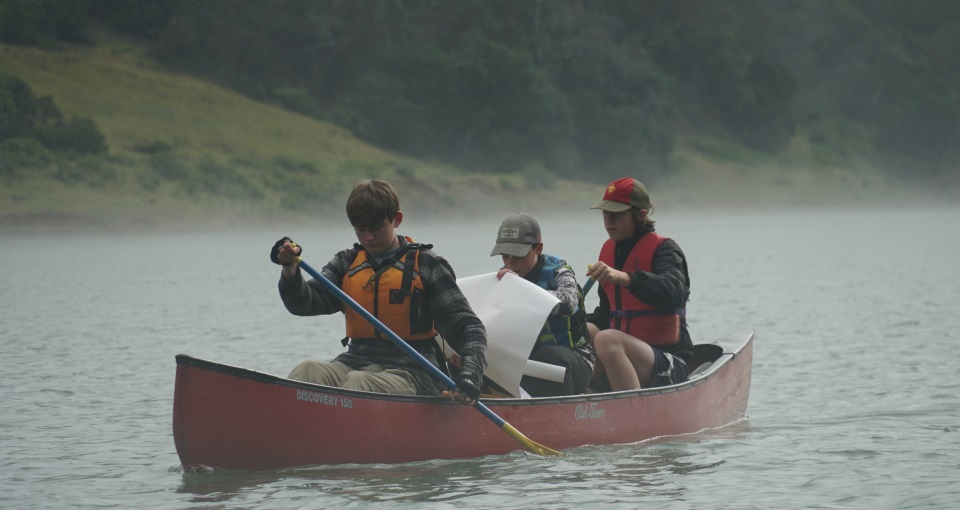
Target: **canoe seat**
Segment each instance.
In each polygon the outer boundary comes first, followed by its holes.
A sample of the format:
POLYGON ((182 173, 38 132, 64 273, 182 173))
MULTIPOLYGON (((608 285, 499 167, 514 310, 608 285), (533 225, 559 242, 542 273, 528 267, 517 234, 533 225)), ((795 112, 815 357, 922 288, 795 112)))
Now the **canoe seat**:
POLYGON ((688 360, 687 364, 690 371, 688 377, 690 379, 703 374, 723 353, 723 348, 716 344, 698 344, 694 346, 694 356, 688 360))
POLYGON ((700 376, 705 372, 712 366, 712 362, 706 362, 701 364, 692 372, 688 375, 688 379, 693 379, 700 376))

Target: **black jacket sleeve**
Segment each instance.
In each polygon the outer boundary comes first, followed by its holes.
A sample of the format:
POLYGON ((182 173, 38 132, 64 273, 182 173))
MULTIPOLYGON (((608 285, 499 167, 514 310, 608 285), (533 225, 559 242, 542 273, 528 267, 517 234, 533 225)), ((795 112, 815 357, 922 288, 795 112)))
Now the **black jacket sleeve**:
POLYGON ((648 305, 661 308, 683 308, 689 296, 689 279, 687 275, 687 265, 684 254, 676 243, 671 239, 666 239, 660 246, 654 254, 652 272, 638 271, 631 274, 631 284, 627 287, 633 295, 648 305))
MULTIPOLYGON (((636 297, 651 306, 662 308, 683 308, 688 300, 689 292, 689 282, 686 259, 676 242, 667 238, 655 251, 651 272, 639 271, 630 273, 631 283, 626 288, 636 297)), ((602 330, 610 327, 609 317, 611 305, 602 289, 598 291, 600 301, 599 305, 588 317, 588 321, 602 330)))

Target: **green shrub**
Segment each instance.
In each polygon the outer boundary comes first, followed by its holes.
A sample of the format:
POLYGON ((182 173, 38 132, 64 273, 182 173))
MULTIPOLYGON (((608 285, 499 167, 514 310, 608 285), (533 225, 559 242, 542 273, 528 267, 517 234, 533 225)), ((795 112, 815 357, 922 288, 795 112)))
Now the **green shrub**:
POLYGON ((267 194, 266 190, 262 183, 246 178, 238 183, 248 198, 256 200, 261 200, 266 198, 267 194))
POLYGON ((316 115, 317 107, 315 100, 304 87, 281 87, 276 88, 272 92, 272 97, 279 105, 288 110, 310 116, 316 115))
POLYGON ((151 172, 143 172, 137 174, 137 178, 142 188, 147 191, 154 192, 160 188, 162 182, 159 176, 151 172))
POLYGON ((217 162, 211 158, 206 157, 198 164, 197 168, 201 182, 201 187, 204 191, 215 194, 222 194, 224 190, 233 176, 230 168, 217 162))
POLYGON ((94 154, 107 152, 106 139, 96 124, 92 119, 74 116, 71 120, 48 127, 36 129, 35 137, 51 150, 68 151, 73 151, 84 154, 94 154))
POLYGON ((199 185, 202 190, 215 195, 233 198, 246 198, 261 199, 266 196, 266 192, 262 185, 255 182, 231 166, 223 164, 209 157, 205 157, 198 165, 200 181, 199 185))
POLYGON ((287 171, 310 174, 318 174, 320 169, 312 162, 300 160, 289 156, 280 156, 273 159, 274 164, 287 171))
POLYGON ((11 74, 0 72, 0 141, 11 138, 28 136, 37 140, 49 149, 56 151, 70 151, 89 154, 107 152, 106 139, 92 119, 75 117, 64 123, 62 114, 50 96, 37 98, 28 84, 23 80, 11 74))
POLYGON ((256 168, 257 166, 258 160, 250 156, 246 155, 232 155, 229 160, 230 164, 250 168, 256 168))
POLYGON ((172 150, 172 145, 168 142, 161 140, 156 140, 145 146, 140 147, 136 149, 139 152, 147 154, 155 154, 159 153, 168 152, 172 150))
POLYGON ((398 177, 404 179, 411 180, 411 181, 416 179, 416 175, 414 170, 404 165, 400 165, 395 168, 395 172, 398 177))
POLYGON ((876 152, 871 141, 871 131, 866 125, 835 114, 820 114, 812 117, 807 123, 802 126, 801 132, 809 141, 814 163, 822 165, 848 165, 864 155, 876 152))
POLYGON ((59 124, 63 121, 63 115, 50 96, 45 96, 37 99, 35 105, 35 110, 34 117, 37 126, 51 126, 59 124))
POLYGON ((0 143, 0 177, 7 176, 18 176, 21 169, 44 168, 54 163, 54 158, 50 151, 37 141, 30 138, 17 137, 6 140, 0 143))
POLYGON ((82 183, 94 187, 102 186, 116 179, 116 172, 108 163, 107 159, 104 155, 69 153, 61 154, 57 159, 57 169, 54 175, 56 179, 68 184, 78 184, 82 183))
POLYGON ((0 141, 24 135, 33 127, 34 118, 37 110, 37 99, 29 85, 23 80, 16 76, 0 71, 0 141))
POLYGON ((148 161, 149 166, 155 174, 164 179, 171 181, 177 181, 184 182, 189 181, 195 176, 195 169, 188 164, 183 162, 170 152, 159 152, 151 155, 148 161))
POLYGON ((134 155, 130 153, 116 153, 108 155, 107 159, 109 162, 118 166, 130 168, 137 166, 139 159, 134 155))

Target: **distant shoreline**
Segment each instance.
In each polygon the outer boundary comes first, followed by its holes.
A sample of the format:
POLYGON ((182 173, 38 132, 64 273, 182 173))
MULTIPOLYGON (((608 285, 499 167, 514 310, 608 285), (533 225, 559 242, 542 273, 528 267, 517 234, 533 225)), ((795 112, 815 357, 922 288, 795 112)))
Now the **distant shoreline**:
MULTIPOLYGON (((93 118, 107 138, 114 177, 70 184, 57 179, 54 167, 0 177, 0 234, 189 230, 214 230, 225 227, 312 224, 319 219, 344 221, 343 207, 349 187, 359 179, 378 177, 391 182, 401 194, 401 207, 411 219, 436 217, 451 221, 470 221, 485 215, 500 216, 520 210, 536 213, 587 211, 598 199, 606 183, 559 180, 546 169, 542 172, 472 173, 447 165, 388 152, 355 138, 343 128, 256 101, 208 82, 143 65, 138 58, 72 47, 56 52, 0 44, 0 64, 25 79, 39 96, 51 95, 65 115, 93 118), (195 166, 201 161, 215 161, 225 173, 220 180, 246 182, 261 193, 231 193, 217 187, 205 188, 199 178, 180 180, 159 175, 142 149, 155 144, 171 146, 171 155, 195 166)), ((960 203, 960 173, 956 170, 915 183, 905 171, 896 176, 874 165, 847 163, 831 166, 819 164, 800 143, 794 152, 777 156, 743 151, 740 158, 721 157, 684 137, 674 147, 668 169, 631 168, 630 175, 648 183, 657 215, 696 210, 718 215, 727 210, 747 210, 922 206, 960 203), (647 182, 649 175, 663 176, 659 182, 647 182)), ((590 161, 577 162, 586 180, 591 178, 590 161)), ((727 147, 721 140, 714 149, 727 147)))
MULTIPOLYGON (((343 204, 337 203, 321 210, 272 212, 258 209, 257 204, 231 204, 220 207, 170 199, 162 205, 134 206, 117 201, 106 205, 100 202, 86 206, 78 201, 64 198, 59 207, 27 202, 11 205, 0 201, 0 235, 9 236, 39 234, 188 231, 212 231, 237 228, 279 228, 292 225, 305 225, 334 218, 346 221, 343 204)), ((799 210, 925 207, 957 207, 958 203, 952 190, 907 189, 902 186, 878 186, 871 190, 848 189, 837 186, 824 186, 819 193, 802 193, 787 187, 753 185, 753 191, 747 191, 747 182, 728 184, 728 189, 705 190, 700 186, 664 186, 650 188, 655 208, 654 217, 665 214, 688 213, 722 214, 727 211, 763 211, 785 209, 799 210)), ((506 211, 522 210, 537 215, 569 213, 581 208, 586 213, 599 196, 595 185, 585 185, 590 190, 571 194, 569 188, 555 193, 549 190, 477 198, 461 201, 444 201, 442 196, 431 202, 405 200, 401 189, 401 207, 410 219, 441 218, 451 221, 472 221, 485 217, 499 217, 506 211)))

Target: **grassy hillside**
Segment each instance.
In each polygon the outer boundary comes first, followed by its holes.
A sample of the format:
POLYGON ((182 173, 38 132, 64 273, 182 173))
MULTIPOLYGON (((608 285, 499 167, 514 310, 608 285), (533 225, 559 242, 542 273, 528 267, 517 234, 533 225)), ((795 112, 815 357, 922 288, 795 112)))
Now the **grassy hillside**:
MULTIPOLYGON (((548 183, 543 171, 532 170, 520 175, 479 175, 386 152, 356 139, 341 128, 253 100, 204 81, 162 70, 132 45, 114 41, 94 48, 70 47, 54 51, 0 45, 0 68, 27 81, 37 96, 51 96, 66 116, 92 117, 106 137, 111 152, 88 177, 64 180, 48 169, 0 182, 0 225, 29 228, 39 224, 129 226, 195 223, 199 219, 270 222, 314 217, 322 212, 341 211, 348 189, 361 178, 384 178, 400 190, 403 208, 410 213, 466 215, 522 209, 534 212, 565 203, 584 208, 597 199, 602 187, 571 182, 548 183)), ((736 151, 718 141, 684 140, 673 157, 674 177, 653 189, 655 202, 677 206, 820 204, 868 202, 903 193, 903 185, 867 172, 812 166, 799 140, 786 155, 775 159, 736 151)), ((955 195, 956 180, 939 185, 947 197, 955 195)))
MULTIPOLYGON (((341 211, 350 186, 362 178, 384 178, 400 190, 405 210, 475 213, 480 208, 527 198, 527 184, 521 176, 465 175, 456 169, 402 157, 363 143, 338 127, 256 101, 203 81, 159 69, 132 47, 114 45, 95 48, 69 48, 58 52, 0 45, 0 68, 26 80, 38 96, 50 96, 66 115, 93 118, 106 137, 111 152, 108 161, 111 178, 93 183, 66 184, 42 172, 5 182, 0 197, 0 214, 8 223, 48 218, 110 224, 120 214, 134 224, 189 222, 200 216, 217 218, 238 217, 267 221, 302 217, 331 210, 341 211), (186 175, 168 176, 155 165, 157 147, 174 157, 186 175), (253 192, 237 192, 225 183, 241 181, 253 192)), ((581 184, 557 183, 552 191, 565 196, 584 192, 581 184)))

